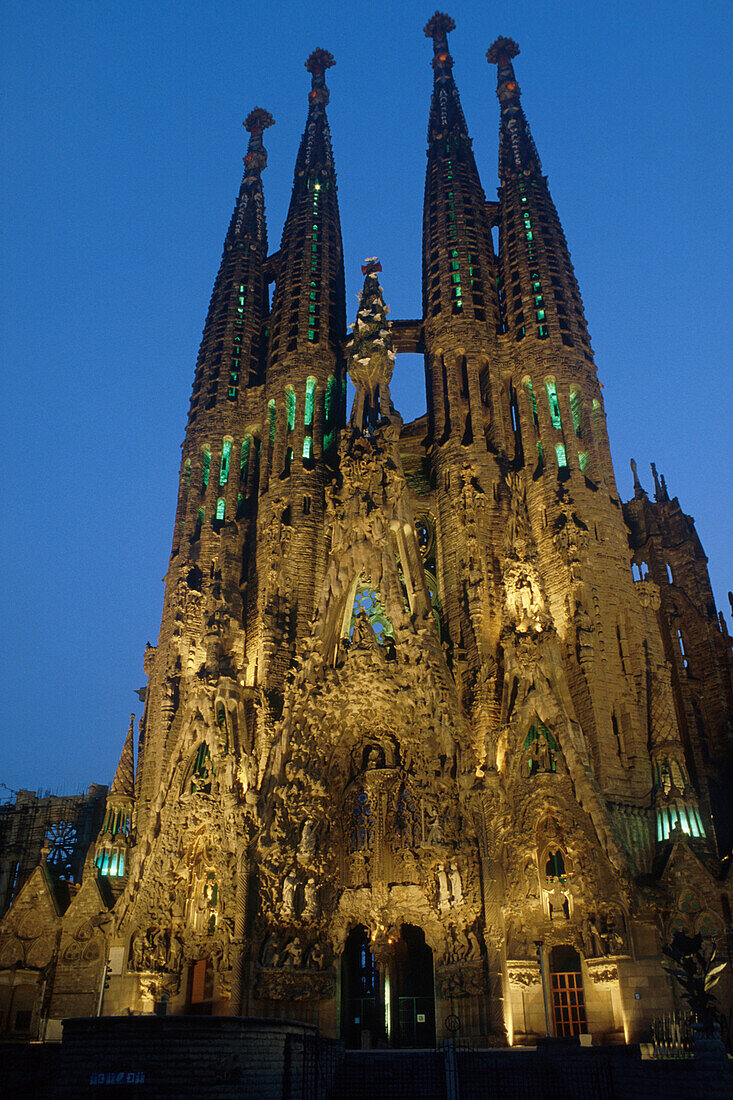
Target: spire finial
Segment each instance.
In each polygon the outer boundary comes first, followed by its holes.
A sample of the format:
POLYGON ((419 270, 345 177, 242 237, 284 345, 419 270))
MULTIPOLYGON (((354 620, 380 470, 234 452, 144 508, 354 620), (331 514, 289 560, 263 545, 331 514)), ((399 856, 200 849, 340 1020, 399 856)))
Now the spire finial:
POLYGON ((646 492, 640 482, 638 475, 637 464, 635 460, 631 457, 630 464, 633 475, 633 479, 635 498, 638 499, 642 499, 647 496, 646 492))
POLYGON ((262 108, 254 108, 248 115, 243 124, 250 135, 247 153, 244 158, 245 170, 245 180, 255 175, 259 175, 267 165, 267 154, 262 141, 262 135, 264 130, 274 125, 274 119, 270 113, 262 108))
POLYGON ((305 63, 305 67, 312 77, 311 91, 308 96, 312 106, 316 104, 327 105, 329 101, 329 93, 325 83, 325 71, 336 64, 335 59, 330 52, 322 48, 316 48, 309 56, 305 63))
POLYGON ((272 115, 266 109, 255 107, 248 115, 243 124, 245 128, 253 137, 260 136, 265 129, 274 125, 275 121, 272 115))
POLYGON ((454 30, 456 25, 452 17, 445 13, 436 11, 433 16, 429 19, 424 28, 424 35, 433 39, 436 49, 447 46, 447 34, 454 30))
POLYGON ((487 59, 490 64, 495 64, 500 67, 506 66, 515 57, 520 53, 519 45, 512 39, 500 35, 489 48, 486 55, 487 59))

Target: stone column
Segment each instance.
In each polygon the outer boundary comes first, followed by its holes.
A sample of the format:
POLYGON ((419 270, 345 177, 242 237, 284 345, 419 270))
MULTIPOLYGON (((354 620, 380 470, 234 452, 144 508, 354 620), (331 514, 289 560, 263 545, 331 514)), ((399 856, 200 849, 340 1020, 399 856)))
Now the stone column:
POLYGON ((245 936, 248 920, 249 897, 252 869, 248 853, 244 851, 240 856, 238 863, 235 896, 234 934, 232 944, 233 959, 230 1004, 230 1015, 242 1015, 243 1000, 249 1001, 248 990, 245 990, 247 942, 245 936))
POLYGON ((476 814, 480 849, 480 858, 485 919, 485 929, 484 938, 487 951, 488 985, 486 999, 490 1034, 498 1039, 503 1039, 506 1033, 504 1010, 502 946, 504 937, 503 918, 500 905, 503 894, 503 871, 496 849, 493 821, 498 809, 498 776, 493 772, 487 772, 481 807, 476 814))

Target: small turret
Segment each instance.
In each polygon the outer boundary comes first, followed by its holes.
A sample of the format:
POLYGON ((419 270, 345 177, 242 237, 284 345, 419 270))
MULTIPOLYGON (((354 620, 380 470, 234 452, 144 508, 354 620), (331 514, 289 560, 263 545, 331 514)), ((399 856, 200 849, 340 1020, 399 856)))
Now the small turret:
POLYGON ((134 746, 134 714, 132 714, 122 751, 112 784, 109 791, 104 823, 98 838, 94 862, 101 876, 107 878, 113 887, 121 887, 128 870, 128 852, 133 843, 133 821, 135 801, 134 746))

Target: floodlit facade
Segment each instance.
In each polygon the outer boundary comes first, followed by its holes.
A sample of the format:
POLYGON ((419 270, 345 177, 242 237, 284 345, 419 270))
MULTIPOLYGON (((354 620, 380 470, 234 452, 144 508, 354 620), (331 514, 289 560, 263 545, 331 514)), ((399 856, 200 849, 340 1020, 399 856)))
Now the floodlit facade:
POLYGON ((446 40, 453 20, 437 12, 425 28, 434 50, 423 224, 423 317, 389 322, 376 259, 368 260, 354 329, 347 335, 342 242, 325 78, 334 58, 322 48, 310 54, 308 111, 280 248, 268 248, 262 182, 268 112, 252 110, 244 177, 228 230, 195 371, 159 642, 144 654, 148 683, 135 756, 132 724, 83 877, 60 903, 58 877, 44 859, 17 890, 0 926, 0 1018, 7 1033, 54 1036, 63 1016, 144 1012, 243 1014, 308 1020, 351 1045, 428 1045, 453 1032, 487 1043, 531 1043, 539 1035, 590 1032, 599 1043, 638 1039, 675 1001, 660 962, 661 945, 678 926, 711 935, 726 953, 733 892, 721 855, 730 842, 723 796, 731 745, 731 641, 716 609, 695 527, 655 473, 654 501, 635 476, 635 499, 622 503, 615 482, 600 386, 569 251, 525 116, 513 65, 517 44, 499 37, 486 56, 497 71, 500 127, 498 202, 485 200, 446 40), (424 352, 427 415, 404 425, 388 388, 400 352, 424 352), (356 388, 347 410, 346 375, 356 388))

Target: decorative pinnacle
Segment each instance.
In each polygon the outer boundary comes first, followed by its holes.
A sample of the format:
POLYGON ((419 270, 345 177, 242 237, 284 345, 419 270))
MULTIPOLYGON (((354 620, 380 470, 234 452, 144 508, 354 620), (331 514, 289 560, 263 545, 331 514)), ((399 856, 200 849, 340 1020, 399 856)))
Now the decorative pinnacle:
POLYGON ((327 69, 335 65, 335 60, 332 54, 328 51, 322 48, 316 48, 310 55, 305 63, 306 70, 314 77, 322 75, 327 69))
POLYGON ((456 25, 454 20, 448 14, 437 11, 425 25, 424 30, 425 36, 435 40, 440 39, 445 39, 448 33, 454 30, 456 25))
POLYGON ((377 257, 366 258, 364 265, 361 266, 362 274, 367 275, 382 271, 382 266, 377 257))
POLYGON ((254 136, 260 136, 265 129, 274 125, 275 121, 273 117, 267 110, 257 107, 250 112, 243 124, 246 130, 254 136))
POLYGON ((507 37, 499 36, 489 48, 486 55, 487 61, 491 64, 504 65, 519 54, 520 51, 517 42, 507 37))

